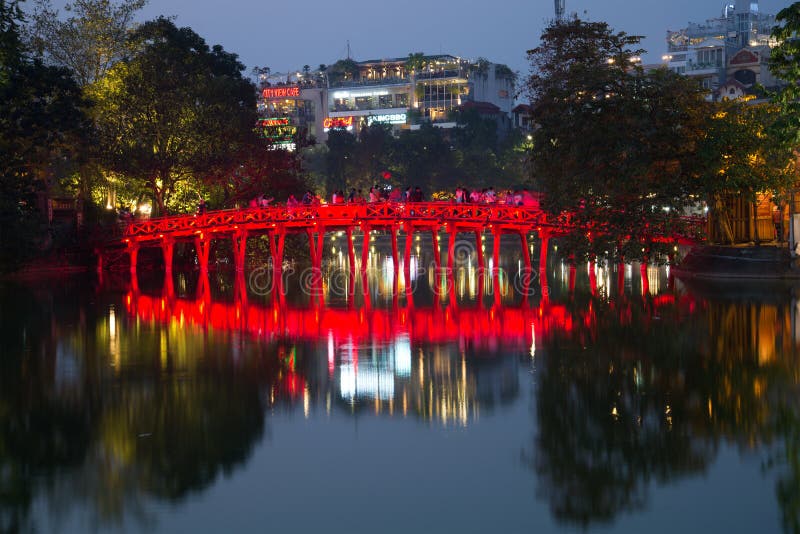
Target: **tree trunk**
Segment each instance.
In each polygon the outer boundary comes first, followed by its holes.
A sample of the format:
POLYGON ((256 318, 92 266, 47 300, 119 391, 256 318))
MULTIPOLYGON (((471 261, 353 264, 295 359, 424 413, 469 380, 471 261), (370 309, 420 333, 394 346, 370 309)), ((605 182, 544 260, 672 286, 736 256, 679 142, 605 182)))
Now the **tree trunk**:
POLYGON ((729 244, 734 244, 734 237, 733 233, 725 204, 720 195, 715 195, 714 200, 714 215, 720 230, 720 234, 723 234, 729 244))

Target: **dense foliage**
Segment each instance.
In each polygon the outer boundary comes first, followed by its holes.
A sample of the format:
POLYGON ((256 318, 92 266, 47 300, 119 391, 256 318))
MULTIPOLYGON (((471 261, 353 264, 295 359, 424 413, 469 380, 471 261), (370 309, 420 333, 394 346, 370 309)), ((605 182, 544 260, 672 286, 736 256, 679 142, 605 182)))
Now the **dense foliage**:
POLYGON ((573 19, 553 22, 543 33, 540 46, 528 52, 533 72, 526 83, 538 128, 534 133, 532 165, 534 176, 546 196, 545 206, 555 217, 567 213, 577 229, 567 238, 566 249, 576 257, 618 255, 627 259, 652 258, 672 245, 659 241, 658 236, 684 233, 687 216, 705 203, 722 211, 721 198, 727 194, 743 194, 751 199, 758 192, 776 192, 785 187, 792 171, 787 150, 782 151, 763 132, 774 116, 768 108, 752 106, 744 102, 711 103, 695 80, 661 69, 645 71, 638 62, 640 37, 614 32, 607 24, 573 19))
POLYGON ((44 192, 53 178, 54 167, 62 164, 64 160, 77 157, 76 148, 82 146, 87 131, 81 92, 67 69, 46 66, 29 56, 23 46, 20 31, 22 15, 18 2, 1 0, 0 5, 0 245, 0 270, 12 269, 47 245, 46 224, 38 202, 40 193, 44 192))
POLYGON ((189 28, 179 28, 164 17, 142 24, 130 37, 135 54, 117 64, 91 90, 97 101, 96 119, 105 161, 108 168, 152 192, 157 213, 165 213, 172 197, 182 186, 195 184, 205 176, 222 171, 232 171, 238 165, 235 156, 242 146, 254 143, 253 126, 256 122, 255 89, 251 82, 241 75, 244 68, 235 55, 225 51, 218 44, 210 48, 205 41, 189 28))
POLYGON ((306 153, 305 165, 318 192, 328 194, 336 190, 362 189, 364 193, 372 186, 421 187, 428 196, 440 191, 453 191, 456 187, 485 188, 517 188, 530 185, 525 171, 529 159, 527 138, 515 130, 500 136, 496 120, 482 117, 472 110, 452 114, 459 127, 450 129, 442 129, 428 123, 422 125, 416 130, 403 130, 395 137, 387 126, 376 123, 363 128, 356 136, 342 129, 330 131, 326 144, 306 153))
POLYGON ((780 23, 774 30, 772 36, 778 44, 772 49, 769 64, 770 71, 777 77, 786 82, 778 93, 773 96, 773 101, 780 106, 781 114, 775 124, 775 129, 782 141, 792 146, 796 146, 800 140, 800 2, 795 2, 778 13, 776 20, 780 23))

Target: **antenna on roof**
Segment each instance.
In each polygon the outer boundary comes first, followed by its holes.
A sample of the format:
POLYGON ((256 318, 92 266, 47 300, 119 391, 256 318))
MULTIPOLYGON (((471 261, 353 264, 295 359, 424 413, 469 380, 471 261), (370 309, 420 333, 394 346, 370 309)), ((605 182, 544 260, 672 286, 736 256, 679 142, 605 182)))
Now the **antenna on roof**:
POLYGON ((347 42, 347 58, 348 60, 351 59, 351 52, 350 43, 348 39, 347 42))

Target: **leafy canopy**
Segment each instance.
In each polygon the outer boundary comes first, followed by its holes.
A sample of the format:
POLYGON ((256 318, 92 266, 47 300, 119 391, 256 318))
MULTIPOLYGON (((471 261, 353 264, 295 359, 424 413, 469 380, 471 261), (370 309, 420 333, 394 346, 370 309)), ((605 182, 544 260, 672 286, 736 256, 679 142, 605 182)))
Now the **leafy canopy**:
POLYGON ((556 217, 570 213, 575 230, 566 241, 568 251, 578 256, 601 255, 623 248, 627 258, 652 255, 657 250, 656 239, 661 234, 680 231, 681 213, 692 201, 693 155, 706 108, 701 88, 691 80, 662 69, 645 73, 638 62, 640 37, 615 32, 604 22, 587 22, 574 18, 554 22, 544 30, 539 46, 527 52, 532 72, 526 84, 538 129, 533 133, 532 166, 535 180, 546 195, 545 207, 556 217))
POLYGON ((98 104, 97 122, 101 133, 106 164, 110 169, 144 185, 152 192, 159 211, 164 212, 179 183, 198 184, 203 177, 211 174, 224 175, 223 169, 234 169, 237 164, 236 155, 242 146, 255 143, 253 129, 256 121, 255 88, 242 74, 244 67, 234 54, 226 52, 218 44, 210 48, 191 28, 178 28, 168 19, 160 18, 143 24, 131 36, 130 43, 135 52, 133 56, 117 64, 93 88, 98 104))

